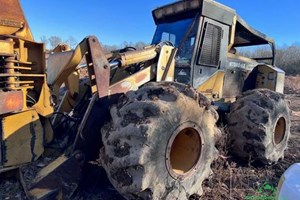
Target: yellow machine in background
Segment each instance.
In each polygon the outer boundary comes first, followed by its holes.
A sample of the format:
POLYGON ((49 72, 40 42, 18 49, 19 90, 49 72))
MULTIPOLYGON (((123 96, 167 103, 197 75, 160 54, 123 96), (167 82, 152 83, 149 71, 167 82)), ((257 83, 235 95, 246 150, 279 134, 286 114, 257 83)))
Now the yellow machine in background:
POLYGON ((220 131, 217 127, 218 114, 228 113, 228 127, 230 135, 232 153, 242 158, 250 157, 264 163, 277 162, 283 155, 290 132, 289 110, 283 96, 284 72, 278 68, 259 61, 268 59, 273 65, 275 54, 274 41, 249 26, 238 16, 234 10, 211 0, 202 0, 180 1, 153 10, 153 17, 157 26, 152 45, 140 50, 129 48, 121 49, 105 54, 97 38, 93 36, 85 37, 74 50, 65 45, 60 45, 49 54, 46 67, 44 44, 34 41, 18 0, 0 0, 0 162, 0 174, 35 161, 48 150, 58 149, 63 154, 40 171, 34 181, 25 188, 30 199, 68 199, 79 181, 82 168, 87 162, 99 159, 114 187, 127 199, 185 199, 201 195, 202 191, 201 186, 203 180, 209 176, 211 162, 217 157, 216 141, 220 135, 220 131), (273 52, 271 57, 250 59, 230 51, 235 47, 269 44, 273 52), (89 76, 85 79, 79 79, 78 68, 84 58, 89 76))
POLYGON ((1 130, 2 136, 0 145, 0 161, 2 168, 0 171, 10 169, 25 163, 31 162, 37 159, 44 152, 44 128, 47 122, 46 118, 51 116, 54 111, 51 100, 51 96, 49 88, 46 82, 44 48, 44 44, 34 42, 33 38, 18 1, 2 1, 0 11, 0 44, 1 66, 0 85, 1 89, 0 94, 1 104, 0 108, 1 120, 1 130))

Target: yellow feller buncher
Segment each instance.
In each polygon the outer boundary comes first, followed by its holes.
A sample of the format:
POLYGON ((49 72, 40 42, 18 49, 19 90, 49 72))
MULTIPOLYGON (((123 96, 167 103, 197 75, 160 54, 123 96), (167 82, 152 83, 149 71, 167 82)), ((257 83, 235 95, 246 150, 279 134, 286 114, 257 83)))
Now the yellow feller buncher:
POLYGON ((0 166, 1 174, 37 160, 43 154, 56 148, 63 149, 64 153, 44 168, 39 171, 35 179, 25 188, 29 197, 33 199, 68 199, 79 181, 83 167, 89 161, 99 160, 113 186, 125 199, 186 199, 195 198, 202 194, 201 184, 211 173, 210 165, 218 155, 215 144, 221 133, 216 124, 220 115, 228 128, 231 152, 240 158, 253 160, 268 164, 283 158, 290 132, 290 122, 289 109, 283 94, 285 72, 274 66, 275 45, 273 40, 249 26, 234 10, 211 0, 182 0, 153 10, 153 17, 157 27, 151 45, 139 51, 129 47, 105 54, 97 38, 93 36, 87 37, 73 50, 64 45, 60 45, 51 52, 46 61, 44 44, 34 41, 18 0, 0 0, 0 166), (249 47, 267 44, 271 53, 268 57, 250 58, 238 54, 235 50, 244 47, 249 47), (84 58, 88 72, 88 78, 80 80, 78 71, 84 58))

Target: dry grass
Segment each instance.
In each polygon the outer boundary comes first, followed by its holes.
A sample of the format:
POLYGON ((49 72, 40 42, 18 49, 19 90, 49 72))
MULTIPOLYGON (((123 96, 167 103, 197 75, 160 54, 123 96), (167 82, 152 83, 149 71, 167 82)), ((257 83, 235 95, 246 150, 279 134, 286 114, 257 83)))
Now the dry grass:
POLYGON ((285 80, 285 93, 288 94, 296 94, 300 93, 300 75, 295 75, 297 76, 287 76, 285 80))
POLYGON ((289 148, 285 154, 285 159, 275 164, 268 166, 256 165, 250 162, 243 162, 234 158, 228 153, 226 140, 227 134, 225 133, 223 138, 218 142, 217 146, 219 150, 220 156, 212 165, 213 175, 203 183, 204 193, 201 199, 205 200, 208 199, 217 199, 215 200, 232 199, 237 200, 250 198, 259 199, 264 195, 268 197, 268 199, 275 199, 275 193, 273 194, 260 193, 259 190, 261 188, 266 184, 270 185, 275 188, 276 188, 281 176, 288 167, 297 161, 300 161, 300 155, 297 149, 300 149, 300 139, 299 135, 293 134, 289 144, 289 148))

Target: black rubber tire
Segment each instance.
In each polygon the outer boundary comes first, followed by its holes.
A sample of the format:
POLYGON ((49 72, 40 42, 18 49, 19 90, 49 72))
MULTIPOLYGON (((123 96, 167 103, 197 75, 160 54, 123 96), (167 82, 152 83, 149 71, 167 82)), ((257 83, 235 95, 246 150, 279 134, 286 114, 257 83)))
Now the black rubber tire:
POLYGON ((203 180, 209 176, 212 172, 210 166, 213 160, 218 156, 218 152, 215 146, 216 137, 220 135, 220 131, 215 125, 218 118, 218 114, 210 105, 210 101, 204 96, 198 93, 192 88, 183 84, 167 82, 160 82, 158 83, 149 83, 135 92, 128 92, 125 97, 121 99, 119 103, 111 108, 112 122, 102 129, 102 138, 104 145, 100 152, 100 156, 104 167, 111 182, 118 192, 128 199, 178 199, 183 200, 194 194, 201 195, 202 191, 201 185, 203 180), (201 150, 201 154, 198 159, 194 168, 183 177, 172 174, 172 170, 168 170, 169 162, 167 156, 170 149, 168 147, 170 139, 175 137, 181 127, 190 127, 198 130, 200 140, 203 147, 194 147, 201 150))
POLYGON ((273 163, 284 157, 284 152, 287 147, 287 145, 290 133, 290 111, 288 107, 288 104, 285 100, 284 95, 267 89, 257 89, 245 92, 242 96, 238 98, 236 102, 232 104, 230 112, 228 116, 228 128, 230 135, 231 152, 235 155, 245 160, 248 159, 251 161, 258 161, 264 164, 268 164, 273 163), (278 129, 278 127, 282 127, 282 129, 278 129), (275 137, 275 132, 277 136, 275 137))

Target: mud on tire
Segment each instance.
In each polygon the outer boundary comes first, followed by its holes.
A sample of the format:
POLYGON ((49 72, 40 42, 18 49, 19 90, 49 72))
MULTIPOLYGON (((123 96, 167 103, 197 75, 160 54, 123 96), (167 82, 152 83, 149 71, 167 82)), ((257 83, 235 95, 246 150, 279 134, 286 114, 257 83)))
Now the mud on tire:
POLYGON ((266 164, 275 162, 284 157, 284 151, 287 147, 287 144, 290 133, 290 113, 287 102, 284 99, 284 95, 267 89, 257 89, 245 92, 242 96, 238 98, 236 102, 231 106, 231 110, 228 116, 228 129, 230 134, 231 152, 241 158, 260 162, 266 164))
POLYGON ((118 191, 127 199, 178 199, 182 200, 187 199, 192 195, 202 195, 202 190, 201 185, 203 180, 212 173, 210 167, 211 163, 218 155, 215 145, 215 137, 221 133, 215 125, 218 115, 206 97, 198 93, 193 89, 185 85, 177 83, 161 82, 159 83, 150 83, 135 92, 128 92, 124 98, 120 99, 119 103, 111 108, 112 121, 102 129, 102 138, 104 146, 100 152, 100 158, 102 159, 103 165, 111 182, 118 191))

